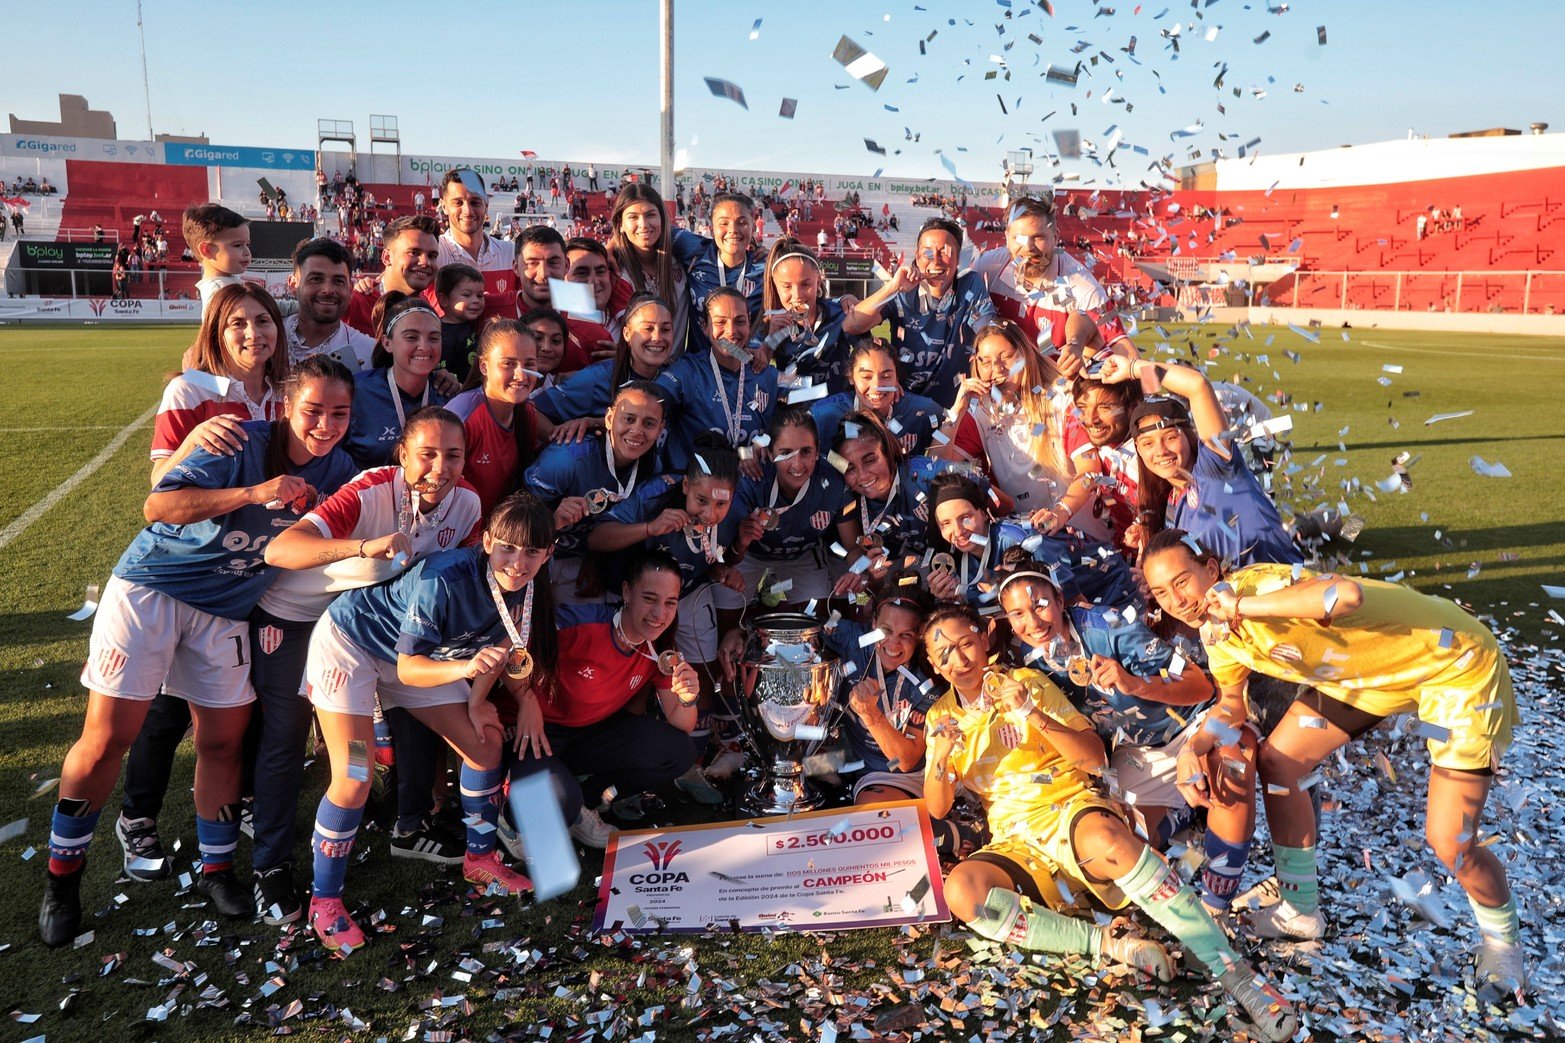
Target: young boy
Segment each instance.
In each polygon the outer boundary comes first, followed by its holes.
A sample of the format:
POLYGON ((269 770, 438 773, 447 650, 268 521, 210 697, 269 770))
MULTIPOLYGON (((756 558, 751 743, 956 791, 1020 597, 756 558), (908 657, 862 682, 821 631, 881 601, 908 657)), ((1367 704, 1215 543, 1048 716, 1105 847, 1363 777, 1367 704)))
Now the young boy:
POLYGON ((205 306, 220 288, 242 282, 242 276, 251 261, 250 235, 247 218, 214 202, 187 207, 183 215, 183 233, 188 247, 201 265, 203 278, 196 284, 205 313, 205 306))
POLYGON ((477 343, 478 323, 485 310, 485 286, 483 274, 475 267, 461 262, 443 265, 436 274, 435 289, 441 314, 442 352, 442 367, 454 374, 459 380, 465 381, 473 364, 477 343))

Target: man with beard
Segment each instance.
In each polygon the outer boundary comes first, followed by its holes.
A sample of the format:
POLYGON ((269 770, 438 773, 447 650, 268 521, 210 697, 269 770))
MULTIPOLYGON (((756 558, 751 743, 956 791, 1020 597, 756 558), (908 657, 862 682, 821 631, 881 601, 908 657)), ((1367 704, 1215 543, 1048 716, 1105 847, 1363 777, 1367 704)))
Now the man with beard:
POLYGON ((495 238, 484 230, 488 212, 488 198, 484 180, 474 170, 462 168, 447 171, 440 185, 439 204, 448 221, 448 230, 439 237, 438 266, 459 263, 471 265, 483 273, 485 308, 478 325, 493 317, 513 317, 517 310, 516 275, 514 271, 514 246, 512 242, 495 238))
POLYGON ((423 215, 400 217, 390 224, 385 233, 382 254, 383 270, 379 279, 361 279, 354 290, 345 319, 349 326, 367 335, 375 336, 372 315, 375 303, 386 292, 395 290, 415 296, 423 294, 432 283, 437 270, 439 253, 438 226, 433 218, 423 215))
POLYGON ((302 242, 293 254, 293 280, 298 312, 283 319, 290 367, 315 354, 326 354, 356 373, 370 368, 375 339, 352 328, 342 321, 351 300, 351 257, 346 247, 333 239, 322 237, 302 242))
POLYGON ((1107 347, 1119 354, 1137 354, 1117 316, 1110 309, 1108 296, 1089 268, 1060 249, 1052 198, 1023 197, 1014 201, 1009 208, 1005 246, 988 251, 976 260, 972 271, 986 283, 1000 317, 1016 322, 1047 357, 1062 348, 1055 360, 1065 378, 1072 379, 1082 370, 1082 356, 1107 347))

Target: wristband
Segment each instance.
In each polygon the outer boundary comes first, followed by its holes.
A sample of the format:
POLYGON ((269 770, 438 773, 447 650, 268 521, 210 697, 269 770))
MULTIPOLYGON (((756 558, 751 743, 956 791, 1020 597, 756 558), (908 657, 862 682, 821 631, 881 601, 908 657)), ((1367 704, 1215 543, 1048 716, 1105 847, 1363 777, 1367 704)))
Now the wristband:
POLYGON ((681 707, 694 707, 699 701, 699 690, 694 697, 688 701, 674 692, 676 700, 681 707))
POLYGON ((365 539, 361 539, 357 551, 357 558, 365 558, 364 547, 367 540, 365 539))

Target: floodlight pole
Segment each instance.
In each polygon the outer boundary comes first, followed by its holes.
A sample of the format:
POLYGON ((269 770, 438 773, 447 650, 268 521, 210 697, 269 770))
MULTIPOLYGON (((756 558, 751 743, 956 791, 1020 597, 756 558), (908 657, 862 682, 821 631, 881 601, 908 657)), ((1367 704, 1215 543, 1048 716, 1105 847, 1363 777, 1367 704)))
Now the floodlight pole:
POLYGON ((660 193, 666 203, 674 197, 674 137, 673 74, 674 52, 673 0, 660 0, 660 15, 661 117, 660 168, 660 193))
POLYGON ((147 120, 147 141, 156 140, 152 127, 152 120, 150 108, 150 94, 146 54, 144 26, 141 0, 137 0, 137 20, 143 77, 144 98, 147 120))

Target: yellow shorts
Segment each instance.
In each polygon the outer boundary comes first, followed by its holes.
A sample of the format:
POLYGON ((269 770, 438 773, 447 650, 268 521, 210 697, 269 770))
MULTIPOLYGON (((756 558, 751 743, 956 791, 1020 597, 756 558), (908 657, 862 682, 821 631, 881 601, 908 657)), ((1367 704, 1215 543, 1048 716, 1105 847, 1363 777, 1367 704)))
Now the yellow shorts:
POLYGON ((1433 765, 1466 772, 1496 769, 1512 738, 1512 729, 1518 718, 1508 666, 1503 657, 1497 657, 1493 670, 1456 676, 1455 682, 1422 687, 1416 692, 1388 692, 1363 689, 1340 692, 1333 686, 1322 686, 1322 695, 1367 714, 1382 717, 1403 713, 1416 713, 1420 721, 1432 727, 1423 730, 1433 765))
POLYGON ((1091 880, 1078 862, 1071 839, 1072 827, 1082 814, 1095 810, 1105 812, 1130 825, 1120 804, 1089 793, 1072 800, 1051 817, 1051 823, 1043 830, 1035 829, 1027 835, 1015 832, 1001 834, 975 854, 996 856, 1019 867, 1027 874, 1048 907, 1059 912, 1089 908, 1090 903, 1082 901, 1082 891, 1089 893, 1110 910, 1118 910, 1128 905, 1128 899, 1115 884, 1091 880))

